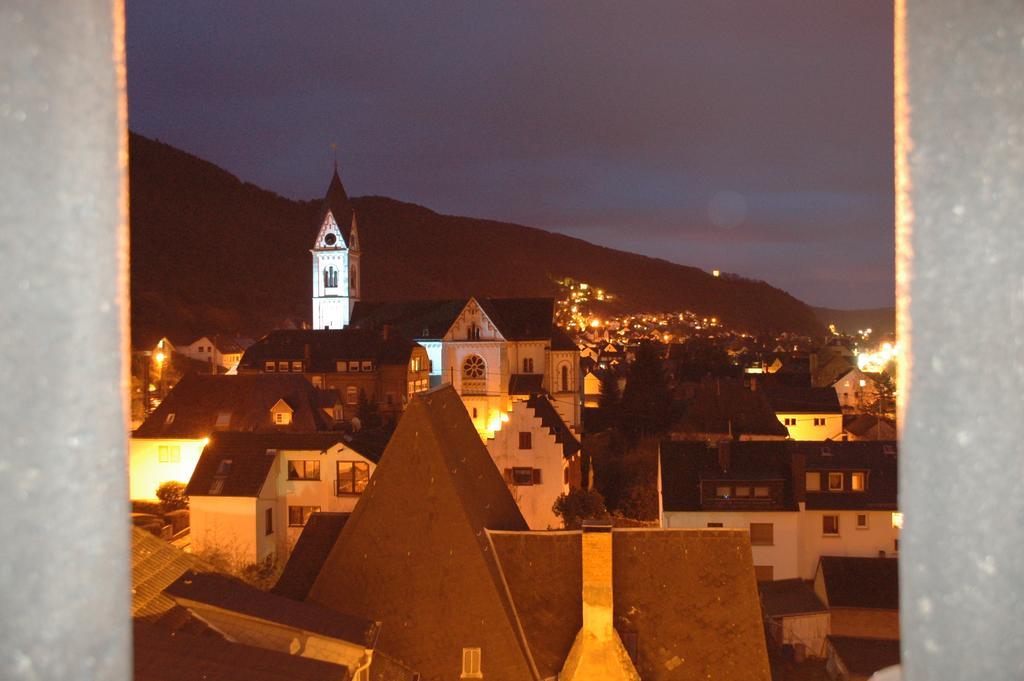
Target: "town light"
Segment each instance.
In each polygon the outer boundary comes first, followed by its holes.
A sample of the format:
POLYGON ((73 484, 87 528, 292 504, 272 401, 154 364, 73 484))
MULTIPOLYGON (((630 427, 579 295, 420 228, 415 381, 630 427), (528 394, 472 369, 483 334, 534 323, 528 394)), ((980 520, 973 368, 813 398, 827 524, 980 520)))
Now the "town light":
POLYGON ((712 275, 715 277, 720 277, 720 271, 716 269, 714 270, 712 270, 712 275))
POLYGON ((157 352, 154 356, 155 361, 158 365, 162 365, 166 358, 165 354, 162 352, 157 352))
POLYGON ((903 525, 903 514, 900 512, 892 512, 892 528, 902 529, 903 525))
POLYGON ((590 323, 591 328, 596 328, 600 326, 600 320, 598 319, 593 319, 590 323))

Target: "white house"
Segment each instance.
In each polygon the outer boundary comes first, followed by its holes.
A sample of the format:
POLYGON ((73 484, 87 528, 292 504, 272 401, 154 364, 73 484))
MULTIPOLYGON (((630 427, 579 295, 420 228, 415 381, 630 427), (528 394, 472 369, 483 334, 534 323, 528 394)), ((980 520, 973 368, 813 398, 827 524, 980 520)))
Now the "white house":
POLYGON ((877 380, 879 375, 865 372, 856 367, 851 367, 848 371, 836 379, 831 386, 835 391, 842 410, 847 413, 863 412, 878 401, 879 393, 877 380))
POLYGON ((840 440, 843 432, 843 414, 834 390, 830 388, 819 388, 777 385, 763 388, 765 394, 778 419, 788 429, 789 439, 811 441, 840 440))
POLYGON ((528 526, 533 530, 562 528, 562 521, 552 511, 553 504, 560 495, 569 492, 572 467, 579 465, 581 447, 577 438, 555 409, 549 397, 538 395, 524 401, 516 401, 501 426, 486 442, 487 449, 510 489, 528 526))
POLYGON ((334 403, 338 395, 316 389, 300 375, 191 375, 183 378, 149 417, 132 433, 129 444, 130 499, 153 500, 160 484, 171 481, 187 483, 191 477, 202 451, 213 434, 224 431, 289 432, 316 432, 329 430, 333 424, 334 403))
POLYGON ((580 428, 582 389, 579 348, 554 322, 554 300, 544 298, 526 299, 470 298, 466 299, 423 301, 400 301, 377 303, 358 302, 354 307, 352 325, 364 328, 396 327, 404 336, 411 338, 428 350, 431 386, 449 383, 456 389, 481 437, 487 438, 501 427, 502 416, 508 414, 514 401, 526 399, 535 394, 546 393, 563 419, 574 429, 580 428))
POLYGON ((191 541, 194 553, 221 552, 238 565, 255 564, 275 557, 285 559, 312 514, 320 511, 350 513, 366 487, 379 459, 379 450, 339 433, 216 433, 203 452, 186 490, 190 500, 191 541))
POLYGON ((849 556, 872 557, 898 554, 901 519, 897 505, 897 467, 895 442, 837 442, 821 443, 781 441, 725 442, 713 447, 701 442, 662 442, 659 457, 659 509, 662 528, 694 528, 717 527, 746 529, 750 533, 755 569, 760 580, 812 579, 820 556, 849 556))

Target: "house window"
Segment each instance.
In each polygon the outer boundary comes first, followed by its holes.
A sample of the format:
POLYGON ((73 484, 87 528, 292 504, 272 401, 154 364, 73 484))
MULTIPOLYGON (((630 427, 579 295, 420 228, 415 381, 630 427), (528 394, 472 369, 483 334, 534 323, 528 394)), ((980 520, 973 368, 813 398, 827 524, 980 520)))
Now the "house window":
POLYGON ((320 480, 320 462, 317 460, 296 460, 288 462, 288 480, 320 480))
POLYGON ((478 411, 476 407, 473 407, 472 410, 472 418, 475 419, 478 417, 478 411))
POLYGON ((348 370, 351 372, 359 372, 360 368, 360 361, 349 361, 348 364, 348 370))
POLYGON ((731 493, 732 489, 730 486, 716 486, 716 497, 726 499, 731 497, 731 493))
POLYGON ((324 284, 325 288, 337 288, 338 272, 336 268, 332 267, 329 267, 324 270, 324 284))
POLYGON ((349 461, 337 461, 337 482, 336 495, 360 494, 365 491, 370 477, 369 464, 365 462, 349 461))
POLYGON ((361 361, 361 372, 373 372, 373 361, 361 361))
POLYGON ((479 326, 475 324, 471 324, 467 330, 467 339, 472 340, 480 340, 480 330, 479 326))
POLYGON ((530 486, 540 484, 540 470, 526 467, 515 467, 511 469, 511 483, 517 486, 530 486))
POLYGON ((358 400, 358 388, 354 386, 348 386, 346 389, 346 404, 351 405, 357 404, 358 400))
POLYGON ((231 417, 231 412, 227 411, 223 411, 218 413, 215 423, 215 428, 226 428, 229 426, 231 417))
POLYGON ((795 426, 797 425, 797 421, 795 417, 785 417, 783 420, 785 426, 795 426))
POLYGON ((892 527, 898 529, 902 529, 903 523, 903 514, 900 512, 893 512, 891 515, 891 523, 892 527))
POLYGON ((829 491, 841 491, 844 489, 843 480, 843 473, 839 472, 830 472, 828 475, 828 487, 829 491))
POLYGON ((523 373, 532 373, 534 369, 534 363, 533 358, 524 358, 523 363, 523 373))
POLYGON ((476 355, 468 355, 463 363, 463 379, 479 380, 485 378, 486 369, 486 365, 483 359, 476 355))
POLYGON ((274 421, 275 425, 287 425, 291 423, 292 419, 292 413, 285 411, 274 412, 274 421))
POLYGON ((290 527, 304 527, 313 513, 321 511, 319 506, 288 506, 288 521, 290 527))
POLYGON ((165 425, 169 425, 173 423, 175 419, 175 413, 170 413, 166 416, 165 421, 165 425))
POLYGON ((225 458, 219 461, 217 472, 216 470, 216 476, 226 476, 230 474, 232 467, 234 461, 230 458, 225 458))
POLYGON ((723 528, 724 526, 722 522, 708 522, 707 525, 708 528, 723 528))
POLYGON ((768 486, 754 486, 754 498, 770 498, 770 490, 768 486))
POLYGON ((463 648, 462 655, 462 670, 460 678, 483 678, 481 667, 481 648, 463 648))
POLYGON ((268 507, 265 511, 265 535, 269 535, 273 534, 273 509, 268 507))
POLYGON ((813 472, 807 472, 805 475, 805 485, 807 491, 819 491, 820 489, 821 477, 819 472, 815 471, 813 472))
POLYGON ((323 389, 323 376, 311 376, 311 382, 314 387, 319 389, 323 389))
POLYGON ((567 467, 563 468, 563 483, 564 485, 568 485, 570 481, 570 474, 569 469, 570 468, 567 467))
POLYGON ((532 433, 528 432, 519 432, 519 449, 532 449, 532 433))
POLYGON ((749 527, 751 544, 755 546, 769 546, 774 545, 774 527, 773 523, 750 523, 749 527))
POLYGON ((276 364, 274 360, 265 361, 265 372, 275 372, 276 368, 276 364))
POLYGON ((868 514, 856 514, 856 529, 868 529, 868 514))
POLYGON ((865 491, 865 474, 862 472, 855 472, 851 474, 851 490, 856 491, 865 491))
POLYGON ((773 581, 773 566, 769 565, 755 565, 754 568, 757 581, 760 582, 773 581))
POLYGON ((560 390, 563 392, 567 392, 570 390, 569 383, 569 369, 567 365, 562 365, 560 369, 560 390))
POLYGON ((738 498, 741 497, 745 498, 751 496, 751 491, 752 491, 750 486, 735 486, 734 496, 738 498))
POLYGON ((823 535, 830 536, 839 536, 839 515, 823 515, 823 524, 822 528, 823 535))
POLYGON ((303 368, 303 363, 300 361, 295 361, 291 362, 291 372, 302 372, 303 368))
POLYGON ((175 463, 180 462, 180 447, 176 445, 172 445, 168 446, 158 446, 158 458, 160 463, 175 463))

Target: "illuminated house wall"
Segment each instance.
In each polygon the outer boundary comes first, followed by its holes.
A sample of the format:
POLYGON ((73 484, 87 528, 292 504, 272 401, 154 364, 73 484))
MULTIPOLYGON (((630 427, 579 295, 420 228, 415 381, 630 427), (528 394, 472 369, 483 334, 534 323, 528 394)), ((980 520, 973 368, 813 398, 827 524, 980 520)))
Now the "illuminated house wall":
POLYGON ((843 430, 843 421, 841 413, 822 412, 818 413, 776 412, 777 419, 786 426, 790 438, 794 440, 811 441, 840 440, 843 430))
POLYGON ((196 438, 164 439, 131 437, 129 448, 130 499, 138 500, 156 500, 156 490, 162 482, 175 481, 186 483, 191 477, 206 440, 196 438))

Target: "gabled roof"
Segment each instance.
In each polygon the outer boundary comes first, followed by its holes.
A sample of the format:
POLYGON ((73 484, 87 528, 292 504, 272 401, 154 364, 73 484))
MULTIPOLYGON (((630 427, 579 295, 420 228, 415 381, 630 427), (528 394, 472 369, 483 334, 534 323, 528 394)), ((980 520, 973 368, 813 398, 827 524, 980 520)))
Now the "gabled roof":
POLYGON ((202 453, 186 489, 186 494, 198 496, 258 496, 275 463, 275 454, 280 450, 294 450, 315 452, 319 453, 341 443, 374 462, 378 459, 375 449, 364 454, 341 431, 316 433, 214 433, 202 453))
MULTIPOLYGON (((613 622, 626 646, 635 648, 637 670, 645 681, 660 681, 717 678, 770 679, 749 540, 742 532, 730 530, 628 530, 612 530, 613 622)), ((550 678, 559 673, 582 623, 581 532, 488 532, 513 606, 541 678, 550 678)))
POLYGON ((896 434, 896 425, 893 420, 886 418, 880 418, 876 415, 870 414, 857 414, 855 415, 844 416, 844 430, 856 437, 867 438, 879 435, 884 439, 893 439, 896 434))
POLYGON ((849 673, 867 677, 884 668, 900 664, 900 640, 891 640, 836 636, 829 635, 827 639, 849 673))
POLYGON ((305 600, 313 583, 349 517, 349 513, 316 512, 309 518, 289 556, 283 572, 271 591, 278 595, 296 600, 305 600))
POLYGON ((829 387, 822 388, 775 385, 762 389, 772 407, 776 413, 841 413, 841 408, 835 390, 829 387))
POLYGON ((165 593, 183 607, 194 607, 195 603, 218 608, 362 646, 372 647, 379 626, 371 620, 336 612, 332 612, 311 603, 301 602, 257 589, 235 578, 218 573, 188 571, 166 588, 165 593))
POLYGON ((319 406, 320 397, 317 390, 303 376, 296 374, 250 374, 246 375, 192 375, 183 377, 158 407, 134 433, 135 438, 204 438, 214 432, 218 414, 231 412, 229 425, 222 430, 268 432, 311 432, 328 430, 330 425, 319 406), (284 399, 294 411, 291 423, 284 426, 274 425, 269 409, 280 399, 284 399))
POLYGON ((396 333, 389 334, 386 340, 380 332, 349 327, 344 329, 294 329, 276 330, 262 338, 247 349, 239 363, 239 371, 263 371, 265 361, 305 361, 307 373, 328 373, 337 371, 336 361, 369 360, 378 365, 407 365, 416 343, 396 333))
POLYGON ((796 578, 782 580, 757 582, 764 614, 768 617, 777 617, 818 613, 827 613, 828 609, 815 594, 812 586, 803 580, 796 578))
POLYGON ((868 558, 841 556, 821 556, 818 568, 823 578, 827 603, 830 608, 836 607, 899 610, 899 587, 898 560, 894 558, 868 558))
POLYGON ((551 434, 555 436, 556 443, 562 444, 563 456, 568 459, 575 455, 581 448, 580 442, 558 412, 548 396, 534 393, 527 401, 527 406, 533 410, 536 416, 540 418, 542 425, 548 429, 551 434))
MULTIPOLYGON (((404 335, 410 338, 429 340, 440 340, 454 323, 470 300, 469 298, 438 300, 411 300, 370 303, 361 301, 356 303, 352 316, 352 325, 363 329, 378 329, 386 324, 394 326, 404 335)), ((506 340, 538 340, 555 339, 557 334, 554 324, 554 300, 549 298, 475 298, 483 311, 506 340)), ((559 347, 565 343, 565 339, 558 338, 559 347)))
POLYGON ((162 593, 164 589, 187 571, 199 568, 204 565, 202 561, 193 555, 180 550, 146 531, 133 526, 132 531, 132 618, 158 618, 175 608, 174 601, 162 593))
POLYGON ((293 681, 346 681, 349 676, 346 667, 304 657, 228 641, 214 633, 195 634, 182 629, 174 631, 136 620, 133 625, 134 677, 135 681, 180 681, 184 679, 201 679, 205 681, 279 681, 284 678, 293 681))
POLYGON ((350 200, 342 183, 336 165, 318 217, 317 228, 321 226, 330 210, 347 246, 351 244, 351 228, 353 209, 350 200))
POLYGON ((703 379, 694 398, 683 417, 674 429, 682 432, 705 433, 731 433, 737 437, 744 435, 787 437, 788 431, 779 420, 762 391, 750 391, 741 381, 725 378, 703 379))
POLYGON ((378 648, 422 673, 425 678, 454 678, 463 647, 481 647, 487 653, 483 664, 489 679, 535 679, 484 529, 526 530, 526 524, 455 391, 448 385, 415 396, 402 416, 381 461, 310 590, 307 601, 383 623, 378 648))

